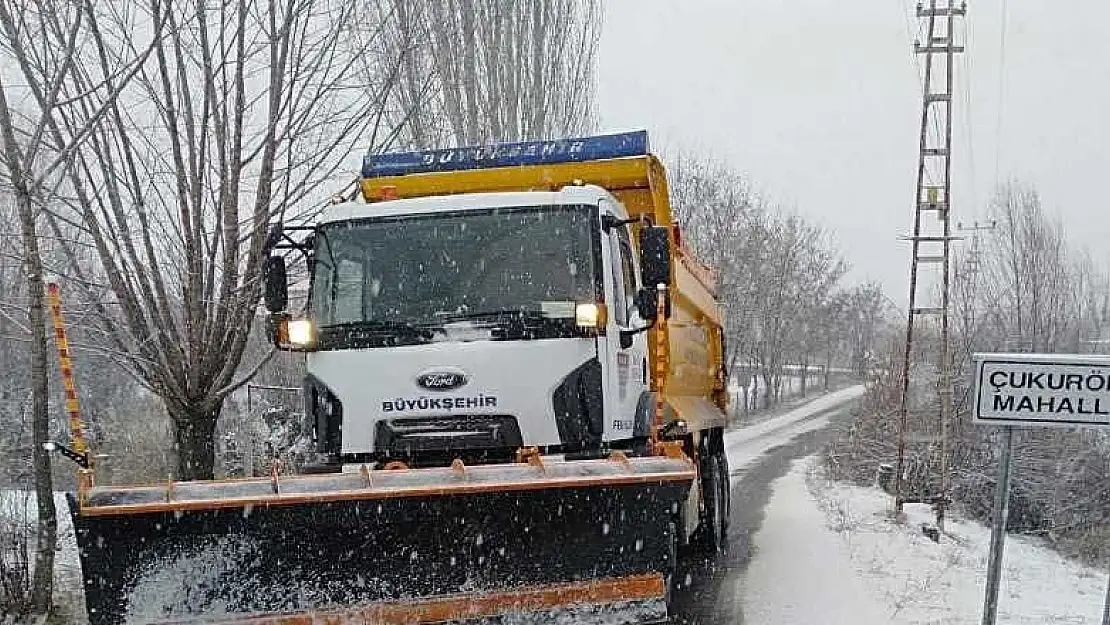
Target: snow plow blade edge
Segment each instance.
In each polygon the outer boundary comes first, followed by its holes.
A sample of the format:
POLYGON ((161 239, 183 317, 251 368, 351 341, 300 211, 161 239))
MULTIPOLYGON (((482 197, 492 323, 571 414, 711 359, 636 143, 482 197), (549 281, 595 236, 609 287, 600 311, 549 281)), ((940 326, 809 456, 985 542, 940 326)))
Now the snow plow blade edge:
POLYGON ((515 623, 548 623, 555 613, 572 619, 575 624, 592 623, 610 625, 621 622, 660 622, 666 619, 665 582, 662 575, 644 575, 626 578, 537 587, 517 588, 510 592, 438 597, 406 602, 383 602, 353 609, 310 612, 293 615, 271 614, 234 618, 172 621, 161 625, 259 625, 404 625, 431 623, 474 622, 512 615, 515 623))

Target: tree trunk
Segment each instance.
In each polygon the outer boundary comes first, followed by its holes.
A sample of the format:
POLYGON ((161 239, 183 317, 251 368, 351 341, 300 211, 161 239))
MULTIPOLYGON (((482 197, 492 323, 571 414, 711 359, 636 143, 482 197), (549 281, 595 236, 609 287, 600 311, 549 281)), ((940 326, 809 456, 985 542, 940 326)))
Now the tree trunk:
POLYGON ((809 372, 808 367, 808 356, 802 364, 802 367, 800 381, 800 395, 803 399, 806 397, 809 372))
POLYGON ((222 407, 222 401, 213 409, 206 409, 201 406, 180 406, 168 408, 173 424, 177 462, 177 480, 209 480, 214 478, 215 450, 214 435, 218 417, 222 407))
POLYGON ((763 400, 763 405, 764 409, 768 409, 772 407, 773 396, 772 393, 773 383, 771 374, 765 372, 762 376, 764 380, 764 387, 763 391, 764 395, 763 400))
POLYGON ((831 349, 827 352, 827 356, 824 371, 824 381, 823 383, 824 391, 828 392, 830 385, 830 372, 832 361, 832 351, 831 349))
POLYGON ((31 335, 31 372, 33 445, 32 450, 34 469, 37 511, 37 538, 32 591, 32 609, 39 614, 47 614, 52 606, 52 584, 57 533, 57 522, 54 502, 50 454, 42 447, 50 438, 48 382, 47 375, 47 343, 45 313, 43 268, 37 237, 34 209, 30 192, 21 178, 14 177, 13 183, 22 231, 25 270, 27 276, 29 324, 31 335))

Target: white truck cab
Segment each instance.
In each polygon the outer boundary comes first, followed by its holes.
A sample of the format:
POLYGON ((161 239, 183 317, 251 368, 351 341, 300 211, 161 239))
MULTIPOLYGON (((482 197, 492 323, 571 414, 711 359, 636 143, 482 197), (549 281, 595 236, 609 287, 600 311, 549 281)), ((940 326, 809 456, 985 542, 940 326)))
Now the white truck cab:
POLYGON ((650 321, 640 318, 636 304, 639 272, 622 204, 602 187, 584 184, 551 191, 459 194, 368 203, 353 201, 331 206, 317 221, 312 246, 311 283, 307 317, 314 334, 307 358, 306 400, 316 433, 317 450, 326 464, 399 460, 411 465, 448 462, 457 456, 471 462, 502 459, 522 447, 534 446, 546 453, 579 454, 632 445, 648 435, 650 403, 645 330, 650 321))

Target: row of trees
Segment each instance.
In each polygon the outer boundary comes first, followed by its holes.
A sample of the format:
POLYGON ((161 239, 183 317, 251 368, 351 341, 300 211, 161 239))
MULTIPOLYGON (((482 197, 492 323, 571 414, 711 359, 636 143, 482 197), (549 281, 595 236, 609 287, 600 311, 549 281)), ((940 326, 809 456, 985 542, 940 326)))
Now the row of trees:
POLYGON ((388 27, 381 40, 387 57, 398 60, 396 87, 390 93, 391 127, 400 134, 404 143, 420 149, 451 145, 475 145, 493 141, 517 141, 540 138, 577 136, 596 122, 593 101, 596 50, 602 21, 600 1, 548 0, 539 3, 516 0, 392 0, 370 4, 363 12, 368 23, 384 23, 388 27))
MULTIPOLYGON (((966 251, 956 301, 960 314, 957 323, 964 388, 957 406, 960 414, 967 415, 971 402, 966 391, 972 375, 968 361, 971 352, 1012 351, 1040 353, 1106 353, 1110 329, 1110 274, 1085 251, 1069 243, 1063 224, 1047 212, 1035 187, 1015 181, 1000 186, 990 206, 993 227, 979 241, 980 248, 966 251)), ((1029 429, 1018 433, 1014 489, 1016 522, 1020 528, 1043 534, 1056 541, 1067 551, 1091 558, 1104 558, 1110 551, 1110 438, 1097 431, 1077 429, 1061 430, 1029 429)), ((990 509, 989 496, 981 487, 994 481, 981 475, 984 470, 992 477, 996 448, 993 432, 962 428, 955 451, 964 464, 956 466, 960 474, 973 477, 956 482, 956 491, 976 512, 986 515, 990 509), (973 460, 986 460, 986 467, 973 460)))
MULTIPOLYGON (((720 271, 720 295, 727 320, 728 363, 742 390, 740 405, 746 407, 757 398, 748 396, 751 378, 758 377, 764 390, 761 403, 766 408, 776 401, 788 367, 806 369, 819 364, 828 383, 828 373, 833 367, 848 368, 859 375, 865 373, 872 359, 872 347, 887 312, 887 300, 878 284, 846 285, 844 278, 849 268, 828 232, 796 215, 783 212, 770 201, 756 193, 744 176, 722 161, 685 155, 674 160, 670 169, 672 190, 684 237, 696 251, 698 258, 720 271)), ((803 396, 808 375, 800 375, 803 396)))
MULTIPOLYGON (((1069 243, 1062 223, 1048 215, 1035 188, 1016 181, 1000 185, 989 207, 990 229, 980 230, 959 249, 955 265, 952 307, 954 370, 956 374, 955 414, 949 448, 952 494, 957 504, 985 521, 991 513, 999 446, 995 430, 970 426, 971 357, 975 352, 1105 353, 1110 323, 1110 276, 1087 252, 1069 243)), ((1013 529, 1046 535, 1067 552, 1094 559, 1106 558, 1110 541, 1110 440, 1103 432, 1079 429, 1027 429, 1016 433, 1010 524, 1013 529)), ((864 481, 872 481, 877 465, 895 458, 903 334, 890 334, 886 374, 871 388, 858 420, 829 455, 833 468, 864 481)), ((910 418, 928 426, 939 418, 935 380, 938 329, 926 326, 914 354, 911 378, 910 418)), ((937 444, 914 443, 908 451, 908 478, 913 496, 934 496, 939 490, 940 449, 937 444)))

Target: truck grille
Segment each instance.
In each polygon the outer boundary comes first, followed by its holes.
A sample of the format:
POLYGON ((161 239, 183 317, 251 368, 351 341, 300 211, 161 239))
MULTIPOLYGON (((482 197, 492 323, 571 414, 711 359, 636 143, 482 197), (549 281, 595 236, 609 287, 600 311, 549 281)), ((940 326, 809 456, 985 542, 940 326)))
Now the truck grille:
POLYGON ((447 416, 399 418, 379 421, 376 426, 375 437, 375 455, 406 461, 410 466, 437 464, 457 458, 470 462, 497 461, 510 457, 524 443, 515 417, 508 415, 449 415, 447 416))

